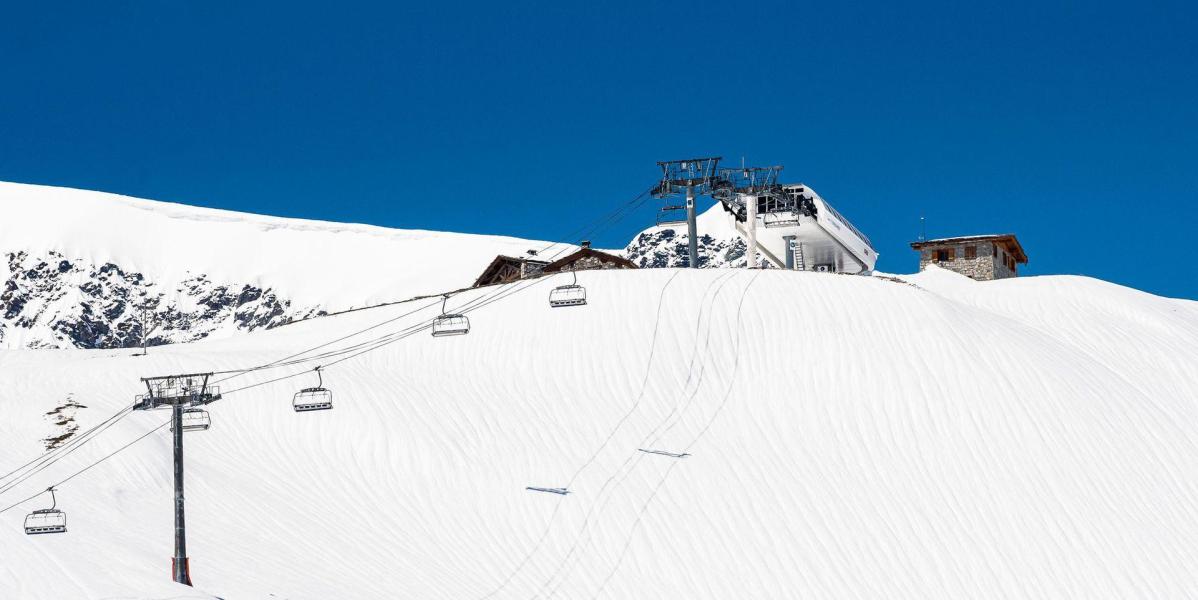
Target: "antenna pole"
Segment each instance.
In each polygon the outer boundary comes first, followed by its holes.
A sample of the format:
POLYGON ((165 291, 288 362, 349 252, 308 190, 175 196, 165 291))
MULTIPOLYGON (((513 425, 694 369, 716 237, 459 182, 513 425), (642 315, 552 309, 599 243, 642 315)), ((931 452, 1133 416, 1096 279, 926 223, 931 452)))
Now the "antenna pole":
POLYGON ((694 185, 688 185, 686 196, 688 243, 688 248, 689 266, 692 268, 699 268, 698 251, 698 241, 694 185))
POLYGON ((188 559, 186 553, 186 540, 184 506, 183 430, 182 423, 183 403, 175 402, 172 407, 173 445, 174 469, 174 490, 175 550, 172 562, 172 575, 175 582, 191 586, 188 559))
POLYGON ((747 268, 758 268, 757 251, 757 220, 758 196, 754 195, 745 195, 746 209, 747 214, 746 223, 748 231, 748 245, 746 254, 747 262, 747 268))

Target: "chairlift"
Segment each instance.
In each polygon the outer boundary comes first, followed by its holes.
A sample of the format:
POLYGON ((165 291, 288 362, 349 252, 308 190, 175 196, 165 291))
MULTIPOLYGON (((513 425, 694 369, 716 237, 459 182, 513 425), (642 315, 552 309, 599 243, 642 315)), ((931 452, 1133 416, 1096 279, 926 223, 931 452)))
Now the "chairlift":
POLYGON ((439 337, 469 334, 470 329, 470 324, 469 320, 465 315, 446 313, 446 304, 449 294, 444 294, 443 301, 442 314, 434 319, 432 326, 432 337, 439 337))
POLYGON ((46 490, 52 494, 52 506, 47 509, 41 509, 35 510, 26 517, 24 524, 25 534, 30 535, 60 533, 66 533, 66 516, 64 512, 56 508, 55 488, 51 487, 46 490))
POLYGON ((550 488, 542 487, 528 486, 525 490, 532 491, 541 492, 562 495, 566 495, 570 493, 566 488, 550 488))
MULTIPOLYGON (((191 431, 204 431, 210 428, 211 422, 210 415, 206 410, 199 408, 189 408, 183 410, 181 417, 182 421, 182 431, 186 432, 191 431)), ((174 430, 172 422, 171 431, 174 430)))
POLYGON ((572 284, 559 286, 550 291, 549 302, 551 307, 581 306, 586 304, 586 291, 584 287, 577 284, 577 274, 575 269, 571 268, 571 272, 573 276, 572 284))
POLYGON ((688 453, 676 453, 662 450, 638 448, 638 451, 645 453, 665 456, 673 458, 684 458, 691 455, 688 453))
POLYGON ((777 212, 765 213, 763 217, 764 227, 769 228, 795 226, 799 225, 799 216, 797 212, 793 211, 777 212))
POLYGON ((683 223, 687 221, 687 215, 686 206, 682 205, 669 205, 667 204, 660 209, 656 218, 656 224, 660 226, 683 223))
POLYGON ((333 408, 331 391, 323 387, 323 378, 321 374, 321 367, 317 366, 314 370, 318 376, 318 386, 303 389, 295 394, 293 398, 293 407, 296 412, 304 412, 322 410, 328 410, 333 408))

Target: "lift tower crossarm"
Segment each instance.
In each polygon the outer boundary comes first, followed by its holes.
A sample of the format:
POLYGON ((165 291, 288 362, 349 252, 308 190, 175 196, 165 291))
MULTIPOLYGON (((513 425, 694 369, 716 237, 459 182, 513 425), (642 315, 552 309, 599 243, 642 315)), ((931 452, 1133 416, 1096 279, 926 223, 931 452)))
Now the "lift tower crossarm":
POLYGON ((698 269, 698 240, 695 201, 696 195, 706 195, 711 193, 712 185, 716 178, 720 156, 669 161, 658 161, 658 166, 662 169, 663 175, 661 182, 653 189, 653 196, 664 199, 685 190, 686 198, 689 267, 698 269))
POLYGON ((174 490, 175 550, 172 560, 172 579, 179 584, 191 585, 191 581, 186 546, 183 445, 183 426, 182 415, 185 407, 205 405, 220 399, 219 390, 207 384, 213 373, 193 373, 186 374, 141 378, 149 393, 138 397, 133 410, 151 410, 161 408, 171 408, 172 414, 174 490))

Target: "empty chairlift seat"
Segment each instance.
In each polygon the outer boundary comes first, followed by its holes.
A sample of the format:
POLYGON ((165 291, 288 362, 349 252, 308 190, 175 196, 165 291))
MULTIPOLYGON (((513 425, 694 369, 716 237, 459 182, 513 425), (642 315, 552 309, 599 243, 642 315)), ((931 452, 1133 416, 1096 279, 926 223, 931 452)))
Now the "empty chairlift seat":
POLYGON ((468 334, 470 330, 470 324, 469 320, 465 315, 457 314, 443 314, 434 319, 432 330, 432 336, 437 337, 460 335, 468 334))
POLYGON ((549 302, 552 307, 578 306, 586 304, 586 292, 584 287, 579 285, 564 285, 553 289, 550 293, 549 302))
POLYGON ((687 213, 686 206, 682 205, 675 205, 667 204, 660 209, 657 215, 656 224, 659 226, 682 223, 687 221, 687 213))
POLYGON ((321 373, 321 366, 314 369, 318 375, 318 386, 303 389, 296 393, 293 398, 293 407, 296 412, 305 412, 323 410, 328 410, 333 408, 331 390, 327 389, 323 387, 323 379, 321 373))
POLYGON ((203 431, 209 429, 211 422, 210 416, 206 410, 197 408, 190 408, 184 410, 182 414, 182 429, 184 432, 193 431, 203 431))
POLYGON ((577 283, 577 276, 576 272, 572 270, 573 279, 572 284, 558 286, 551 290, 549 297, 549 302, 552 307, 580 306, 586 304, 586 292, 585 288, 577 283))
POLYGON ((26 517, 24 524, 25 534, 30 535, 61 533, 66 533, 66 516, 64 512, 56 508, 56 499, 54 495, 54 488, 47 489, 52 495, 52 507, 47 509, 39 509, 34 511, 26 517))
POLYGON ((24 526, 26 534, 30 535, 54 533, 62 533, 66 532, 66 516, 63 511, 56 509, 39 509, 28 515, 25 520, 24 526))
POLYGON ((446 303, 449 295, 445 294, 443 297, 442 314, 435 318, 432 324, 432 337, 439 337, 451 336, 468 334, 470 330, 470 323, 468 318, 462 314, 451 314, 446 312, 446 303))
POLYGON ((797 212, 789 211, 775 212, 765 213, 763 217, 763 223, 766 228, 786 227, 799 225, 799 216, 797 212))
POLYGON ((322 387, 314 387, 310 388, 305 388, 295 394, 293 401, 293 407, 296 412, 303 412, 321 410, 327 410, 333 408, 331 391, 322 387))

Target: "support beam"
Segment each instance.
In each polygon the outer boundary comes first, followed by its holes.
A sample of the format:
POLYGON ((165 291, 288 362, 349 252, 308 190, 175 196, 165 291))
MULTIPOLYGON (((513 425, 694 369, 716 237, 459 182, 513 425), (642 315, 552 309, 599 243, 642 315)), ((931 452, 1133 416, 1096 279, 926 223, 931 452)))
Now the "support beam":
POLYGON ((186 553, 186 539, 184 509, 183 433, 182 420, 183 407, 182 403, 175 403, 172 407, 173 449, 174 460, 175 538, 175 552, 172 562, 172 575, 175 582, 191 586, 188 560, 186 553))
POLYGON ((759 268, 759 263, 757 257, 757 253, 758 247, 756 234, 757 224, 757 213, 758 197, 755 195, 745 195, 744 198, 746 205, 747 212, 746 225, 748 236, 748 246, 746 254, 748 268, 759 268))
MULTIPOLYGON (((784 268, 785 263, 766 248, 763 246, 758 248, 758 250, 765 259, 779 269, 784 268)), ((735 220, 733 221, 736 232, 744 239, 748 240, 748 234, 743 224, 735 220)))
POLYGON ((695 193, 693 185, 688 185, 686 195, 689 267, 699 269, 697 222, 695 202, 695 193))

